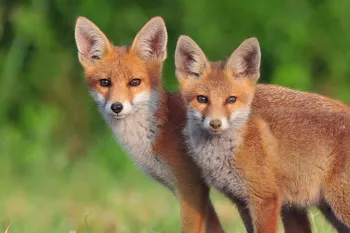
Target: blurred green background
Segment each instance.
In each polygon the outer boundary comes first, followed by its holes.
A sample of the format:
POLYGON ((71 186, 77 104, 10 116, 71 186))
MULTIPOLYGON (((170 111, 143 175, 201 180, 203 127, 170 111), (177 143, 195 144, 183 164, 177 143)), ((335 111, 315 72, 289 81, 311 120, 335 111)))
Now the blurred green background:
MULTIPOLYGON (((176 199, 166 190, 140 172, 120 149, 106 125, 98 113, 84 82, 82 69, 77 59, 77 52, 74 39, 74 27, 76 18, 81 15, 90 18, 117 45, 130 43, 140 28, 152 17, 158 15, 163 16, 167 25, 169 37, 168 54, 164 72, 165 87, 171 91, 177 91, 173 56, 178 35, 186 34, 192 37, 212 60, 224 59, 245 39, 252 36, 258 37, 262 48, 262 82, 280 84, 297 89, 318 92, 350 103, 350 0, 305 0, 283 1, 278 0, 246 1, 223 0, 219 1, 189 0, 128 0, 123 1, 111 0, 32 0, 0 0, 0 196, 0 232, 11 222, 10 232, 73 232, 179 232, 180 218, 176 199)), ((227 232, 244 232, 244 228, 233 206, 218 193, 212 192, 215 205, 227 232)), ((314 232, 332 232, 330 228, 316 210, 311 213, 314 232)))

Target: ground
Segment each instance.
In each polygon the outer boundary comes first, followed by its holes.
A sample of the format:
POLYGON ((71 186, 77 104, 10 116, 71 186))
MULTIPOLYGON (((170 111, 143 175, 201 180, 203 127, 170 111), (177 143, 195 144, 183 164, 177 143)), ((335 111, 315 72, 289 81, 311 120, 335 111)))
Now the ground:
MULTIPOLYGON (((24 233, 28 232, 38 233, 89 232, 146 233, 178 233, 180 224, 179 209, 175 197, 168 191, 143 174, 129 162, 124 166, 128 167, 119 173, 109 172, 98 164, 90 162, 78 162, 73 168, 65 169, 64 173, 55 171, 49 172, 45 175, 41 174, 17 178, 3 174, 0 184, 1 189, 0 196, 0 226, 4 232, 9 223, 10 225, 9 233, 24 233)), ((234 207, 229 201, 220 194, 213 190, 212 198, 218 213, 226 231, 230 232, 241 233, 245 232, 241 221, 234 207)), ((332 232, 331 228, 324 220, 317 210, 313 210, 312 213, 313 231, 317 233, 325 233, 332 232)))

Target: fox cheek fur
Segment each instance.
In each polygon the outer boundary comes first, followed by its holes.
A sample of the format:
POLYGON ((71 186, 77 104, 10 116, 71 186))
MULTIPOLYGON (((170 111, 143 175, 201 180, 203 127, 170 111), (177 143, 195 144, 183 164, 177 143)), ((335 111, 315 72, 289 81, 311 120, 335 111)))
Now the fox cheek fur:
POLYGON ((250 112, 250 108, 243 108, 235 111, 229 116, 228 117, 222 116, 215 117, 202 115, 203 114, 199 111, 193 108, 189 107, 187 111, 187 114, 188 124, 192 125, 196 125, 202 130, 210 132, 211 125, 210 127, 210 125, 213 120, 217 120, 221 123, 220 129, 221 130, 216 133, 221 133, 227 130, 232 130, 240 128, 246 121, 248 119, 250 112))

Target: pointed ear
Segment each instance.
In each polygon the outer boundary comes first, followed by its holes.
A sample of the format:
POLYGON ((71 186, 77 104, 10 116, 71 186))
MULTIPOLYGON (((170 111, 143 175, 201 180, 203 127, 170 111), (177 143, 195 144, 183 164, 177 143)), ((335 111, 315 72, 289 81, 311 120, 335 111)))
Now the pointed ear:
POLYGON ((78 50, 78 54, 80 62, 84 65, 89 64, 93 64, 99 60, 103 59, 108 52, 112 50, 112 46, 108 39, 98 27, 85 17, 79 17, 76 22, 75 31, 75 37, 76 43, 78 50))
POLYGON ((188 36, 183 35, 178 38, 175 54, 175 58, 176 74, 179 79, 188 78, 199 79, 200 75, 204 73, 208 67, 209 63, 204 53, 198 45, 188 36))
POLYGON ((259 79, 260 73, 261 54, 258 40, 255 38, 250 38, 241 43, 241 44, 232 54, 228 60, 226 64, 226 68, 228 71, 234 78, 239 77, 248 78, 255 83, 259 79))
POLYGON ((143 27, 136 36, 133 42, 131 47, 131 51, 135 52, 139 57, 146 61, 158 61, 162 62, 166 59, 167 55, 166 47, 167 45, 167 32, 166 27, 164 21, 161 17, 154 17, 147 23, 143 27))

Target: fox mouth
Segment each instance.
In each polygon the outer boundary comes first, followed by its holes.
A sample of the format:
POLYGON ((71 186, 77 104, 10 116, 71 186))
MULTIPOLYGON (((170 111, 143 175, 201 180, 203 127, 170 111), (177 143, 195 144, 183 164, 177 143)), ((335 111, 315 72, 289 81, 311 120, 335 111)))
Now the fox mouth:
POLYGON ((208 129, 208 131, 210 134, 217 135, 221 134, 225 131, 221 129, 218 130, 208 129))
POLYGON ((129 114, 110 114, 113 118, 118 120, 126 118, 129 114))
POLYGON ((219 135, 225 132, 226 130, 222 128, 212 129, 214 128, 208 127, 203 127, 203 130, 212 135, 219 135))

